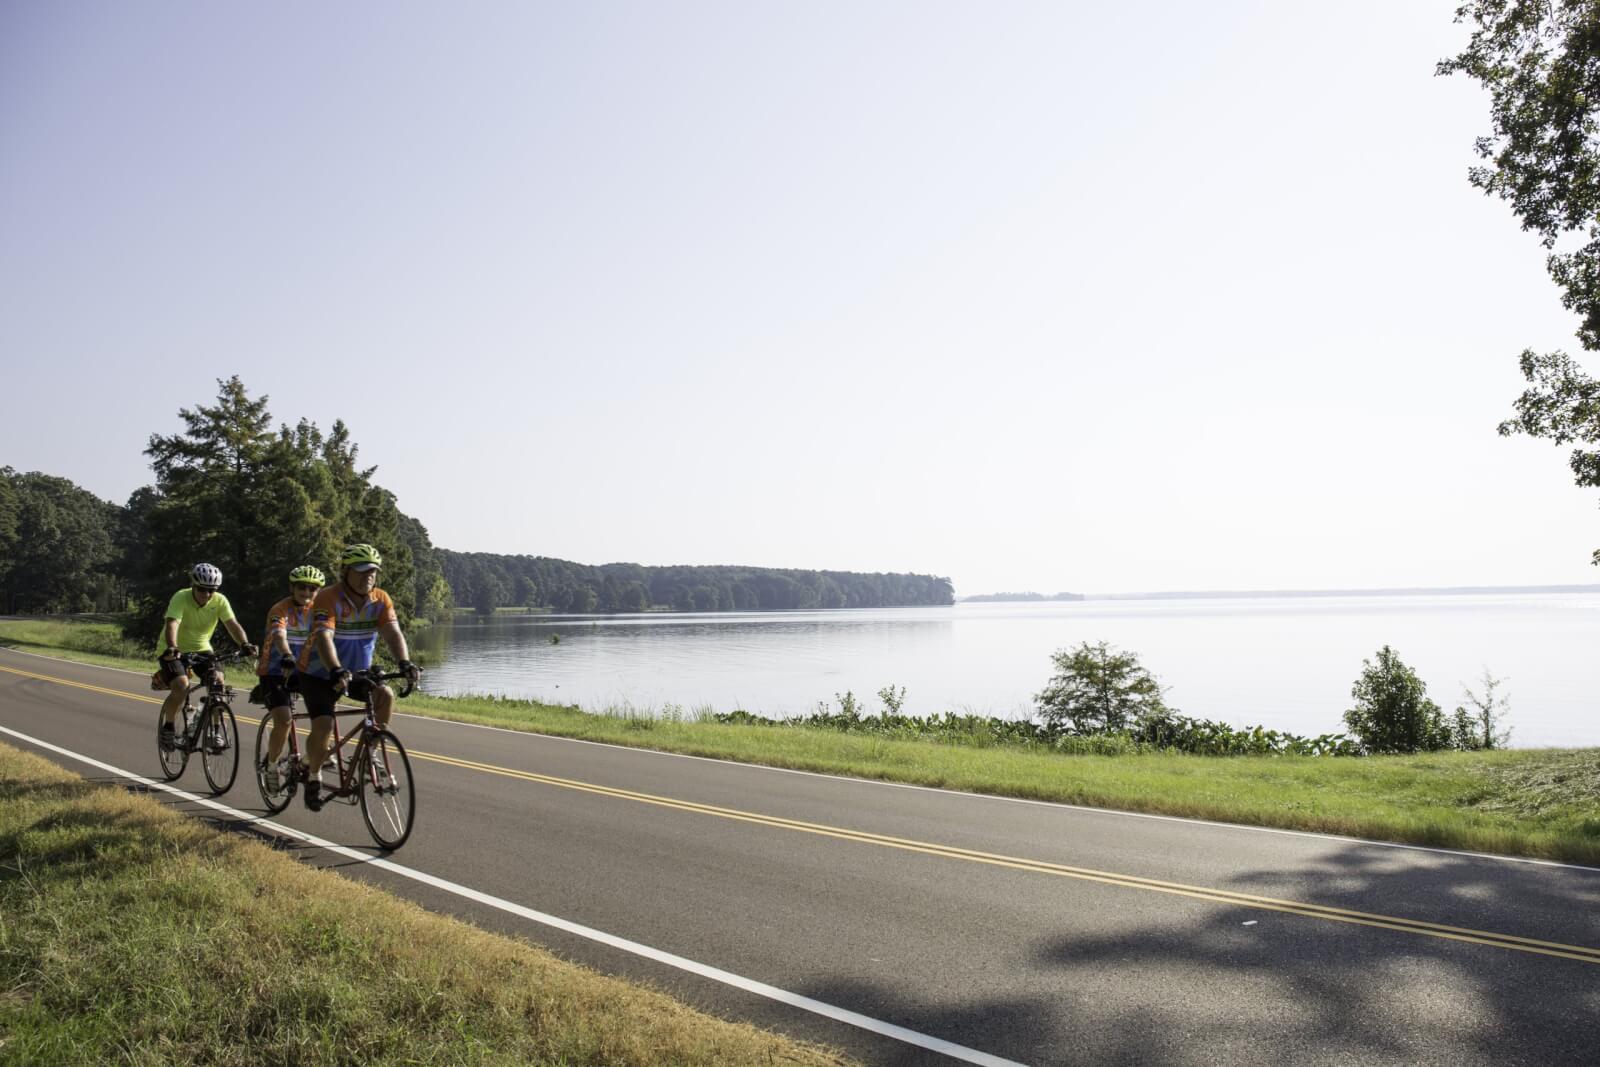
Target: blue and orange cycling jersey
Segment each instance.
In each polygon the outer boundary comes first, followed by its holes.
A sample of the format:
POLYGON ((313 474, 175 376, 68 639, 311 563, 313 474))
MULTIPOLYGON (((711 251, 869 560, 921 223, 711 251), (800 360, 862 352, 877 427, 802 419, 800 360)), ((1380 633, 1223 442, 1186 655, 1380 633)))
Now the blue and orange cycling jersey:
MULTIPOLYGON (((332 633, 337 656, 342 667, 352 671, 364 670, 372 665, 379 629, 390 624, 397 624, 398 620, 392 601, 386 592, 375 588, 364 601, 356 601, 341 584, 320 590, 312 602, 311 638, 326 630, 332 633)), ((331 668, 314 650, 314 642, 308 638, 299 651, 298 668, 303 673, 326 679, 331 676, 331 668)))
POLYGON ((257 667, 257 675, 264 677, 279 670, 285 658, 276 645, 275 637, 280 632, 285 635, 290 649, 290 659, 297 663, 312 626, 312 605, 309 601, 304 607, 297 606, 292 596, 280 601, 268 611, 266 623, 266 635, 262 645, 257 667))

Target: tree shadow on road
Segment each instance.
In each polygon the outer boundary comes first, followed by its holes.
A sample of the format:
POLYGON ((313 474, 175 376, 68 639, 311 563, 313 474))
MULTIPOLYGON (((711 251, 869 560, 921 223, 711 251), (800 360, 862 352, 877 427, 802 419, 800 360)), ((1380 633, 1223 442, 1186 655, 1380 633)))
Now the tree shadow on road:
MULTIPOLYGON (((1101 935, 1064 933, 1041 945, 1039 957, 1074 987, 1111 992, 1120 985, 1129 995, 1096 997, 1093 1026, 1070 1027, 1071 1019, 1035 1021, 1057 1032, 1059 1062, 1076 1062, 1068 1030, 1099 1035, 1093 1060, 1122 1063, 1468 1063, 1593 1064, 1600 1061, 1600 964, 1423 934, 1287 914, 1254 907, 1188 901, 1161 922, 1101 935)), ((1215 888, 1581 946, 1600 947, 1600 873, 1443 854, 1425 854, 1352 843, 1300 868, 1244 872, 1215 888)))

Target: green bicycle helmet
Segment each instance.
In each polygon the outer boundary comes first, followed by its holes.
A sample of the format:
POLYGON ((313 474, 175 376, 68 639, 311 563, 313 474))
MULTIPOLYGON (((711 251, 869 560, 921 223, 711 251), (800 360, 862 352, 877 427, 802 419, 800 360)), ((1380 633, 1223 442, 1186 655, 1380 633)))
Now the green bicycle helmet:
POLYGON ((326 584, 325 574, 317 568, 309 565, 301 565, 293 569, 289 574, 288 579, 291 584, 311 583, 320 587, 326 584))
POLYGON ((377 567, 381 567, 383 561, 380 553, 372 544, 358 543, 346 547, 341 556, 341 567, 347 567, 368 564, 377 567))

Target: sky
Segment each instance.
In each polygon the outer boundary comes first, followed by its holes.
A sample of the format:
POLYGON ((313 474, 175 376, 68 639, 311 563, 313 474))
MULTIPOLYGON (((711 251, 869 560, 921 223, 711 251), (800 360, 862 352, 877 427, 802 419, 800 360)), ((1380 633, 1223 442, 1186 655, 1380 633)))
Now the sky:
POLYGON ((1575 488, 1562 448, 1495 433, 1521 389, 1519 351, 1579 350, 1536 238, 1467 182, 1473 138, 1488 131, 1487 98, 1473 82, 1432 73, 1466 39, 1447 2, 898 3, 68 4, 15 0, 0 7, 0 464, 61 475, 117 503, 152 480, 143 446, 236 373, 281 422, 345 420, 379 480, 443 547, 608 562, 731 564, 940 574, 959 594, 1600 582, 1588 558, 1600 542, 1594 491, 1575 488))

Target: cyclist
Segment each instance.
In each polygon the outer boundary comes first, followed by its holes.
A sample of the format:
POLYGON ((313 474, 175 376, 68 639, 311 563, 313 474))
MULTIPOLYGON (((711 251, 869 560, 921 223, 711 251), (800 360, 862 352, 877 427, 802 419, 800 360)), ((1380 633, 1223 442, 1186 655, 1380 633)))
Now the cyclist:
POLYGON ((266 631, 257 666, 260 688, 273 720, 263 772, 268 792, 277 792, 280 787, 278 762, 283 752, 291 722, 293 693, 298 687, 298 680, 294 675, 295 663, 311 629, 312 617, 311 604, 316 594, 325 584, 325 574, 314 566, 301 565, 289 572, 290 595, 273 606, 266 616, 266 631))
POLYGON ((174 594, 167 607, 163 632, 164 650, 158 661, 160 673, 170 690, 162 705, 160 736, 161 746, 170 749, 175 741, 174 721, 191 685, 188 656, 212 651, 210 640, 218 623, 223 624, 245 655, 255 655, 257 650, 236 620, 229 601, 220 591, 222 572, 211 563, 197 563, 191 573, 191 586, 174 594))
POLYGON ((361 701, 372 695, 375 723, 386 726, 393 709, 394 693, 385 685, 372 686, 366 679, 352 679, 352 672, 370 668, 379 637, 413 683, 421 672, 409 659, 408 649, 390 596, 375 586, 383 558, 373 545, 362 543, 347 546, 340 557, 341 577, 339 584, 322 589, 312 601, 311 633, 301 648, 297 663, 301 692, 312 726, 305 757, 305 803, 309 810, 318 811, 322 805, 319 771, 330 752, 333 717, 338 698, 348 690, 350 696, 361 701))

